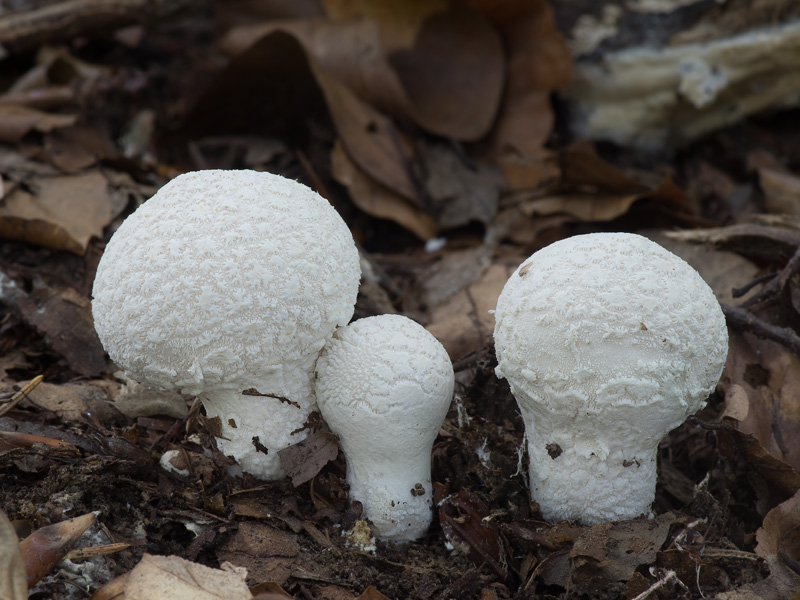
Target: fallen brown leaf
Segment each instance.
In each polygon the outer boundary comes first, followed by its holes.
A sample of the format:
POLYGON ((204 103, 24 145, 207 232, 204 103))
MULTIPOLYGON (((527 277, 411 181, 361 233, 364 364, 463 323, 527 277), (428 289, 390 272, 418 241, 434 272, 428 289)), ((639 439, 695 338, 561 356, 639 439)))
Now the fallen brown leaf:
POLYGON ((301 564, 299 560, 300 546, 293 535, 261 523, 249 521, 243 521, 234 535, 222 546, 217 551, 217 556, 220 561, 227 561, 246 568, 250 578, 256 581, 272 581, 279 585, 283 584, 301 564))
POLYGON ((460 291, 441 304, 432 308, 430 313, 431 321, 427 328, 444 346, 453 360, 457 360, 484 345, 494 328, 494 318, 490 311, 496 307, 497 299, 508 278, 517 265, 503 264, 492 264, 483 274, 481 278, 460 291))
POLYGON ((442 144, 424 143, 421 146, 420 159, 424 165, 425 179, 425 187, 438 223, 443 228, 454 228, 477 222, 487 225, 493 221, 497 212, 501 188, 504 184, 503 177, 496 168, 487 164, 472 161, 469 165, 450 148, 442 144))
POLYGON ((674 513, 666 513, 653 519, 624 521, 594 525, 578 537, 570 553, 571 573, 569 587, 579 593, 589 593, 593 589, 597 589, 627 581, 632 577, 640 565, 650 565, 655 561, 656 555, 666 540, 671 528, 679 519, 674 513))
POLYGON ((800 412, 796 400, 800 391, 800 360, 774 342, 758 339, 751 335, 734 332, 730 337, 730 347, 728 360, 723 377, 723 385, 726 389, 726 403, 730 400, 732 404, 726 416, 737 419, 737 428, 741 433, 753 435, 767 452, 796 471, 800 471, 800 412))
POLYGON ((777 556, 771 555, 765 558, 770 574, 767 578, 757 582, 746 584, 736 589, 722 592, 714 597, 719 600, 787 600, 797 600, 797 591, 800 587, 800 575, 777 556))
POLYGON ((215 79, 192 110, 177 138, 197 139, 221 132, 275 135, 287 135, 311 114, 327 109, 347 152, 358 166, 372 178, 407 199, 415 199, 415 192, 406 169, 408 146, 389 118, 360 99, 338 78, 320 66, 303 44, 303 40, 297 33, 298 25, 291 29, 284 23, 270 24, 236 49, 241 50, 215 79))
POLYGON ((358 596, 356 600, 390 600, 385 595, 381 593, 374 587, 370 585, 366 588, 362 594, 358 596))
POLYGON ((501 580, 507 576, 507 565, 503 554, 495 525, 485 518, 489 516, 489 510, 479 498, 469 490, 463 489, 453 494, 448 494, 448 488, 437 483, 434 487, 434 501, 438 509, 440 525, 445 537, 456 549, 465 554, 478 566, 487 565, 501 580))
POLYGON ((98 513, 95 512, 40 528, 20 542, 20 546, 25 564, 28 587, 32 586, 48 573, 56 563, 62 559, 84 533, 95 521, 98 513))
POLYGON ((39 245, 80 254, 84 253, 91 237, 102 237, 103 229, 111 220, 111 207, 107 180, 98 170, 82 174, 36 179, 34 194, 17 187, 7 196, 0 210, 0 238, 39 245))
POLYGON ((335 460, 338 454, 338 442, 336 437, 328 431, 318 431, 298 443, 278 451, 281 467, 292 480, 292 484, 296 487, 301 484, 312 479, 328 462, 335 460))
POLYGON ((768 212, 775 214, 789 214, 796 215, 800 214, 800 176, 768 168, 759 168, 758 173, 760 186, 764 194, 764 203, 768 212))
POLYGON ((73 125, 78 117, 74 115, 67 115, 51 114, 25 106, 6 104, 0 104, 0 141, 7 143, 18 143, 29 131, 48 132, 58 128, 73 125))
POLYGON ((375 217, 389 219, 402 226, 424 240, 435 237, 438 228, 432 216, 403 197, 370 177, 358 168, 340 142, 336 142, 331 153, 331 167, 334 178, 348 189, 350 198, 361 210, 375 217))
POLYGON ((90 600, 124 600, 124 588, 129 576, 130 571, 111 580, 106 583, 92 595, 90 600))
POLYGON ((562 152, 559 161, 561 178, 546 192, 521 202, 518 207, 528 216, 545 216, 559 214, 567 214, 581 221, 599 222, 612 220, 627 213, 636 201, 647 199, 659 206, 679 214, 692 215, 691 203, 683 191, 668 178, 661 181, 659 185, 652 187, 643 184, 630 177, 599 157, 590 143, 581 141, 574 144, 562 152))
POLYGON ((758 555, 765 558, 771 555, 778 555, 783 552, 795 561, 800 560, 800 490, 795 495, 772 509, 765 517, 761 527, 756 533, 757 545, 755 551, 758 555))
POLYGON ((483 275, 491 264, 492 248, 483 245, 477 248, 450 251, 443 254, 440 260, 432 265, 421 277, 422 295, 422 300, 430 309, 443 303, 465 288, 481 279, 483 275))
POLYGON ((347 87, 362 101, 386 113, 412 120, 432 133, 464 140, 475 140, 486 134, 493 121, 500 99, 504 75, 504 65, 502 44, 495 30, 463 4, 409 0, 381 3, 339 0, 325 4, 331 19, 299 20, 240 26, 229 31, 220 42, 221 49, 232 54, 240 53, 264 36, 279 30, 292 32, 320 67, 347 87))
POLYGON ((105 353, 94 328, 90 300, 70 288, 57 289, 41 287, 18 305, 23 317, 32 326, 43 334, 48 345, 65 359, 71 368, 78 374, 89 377, 99 375, 106 370, 105 353))
POLYGON ((553 162, 546 160, 550 153, 544 147, 552 129, 554 119, 550 99, 552 92, 568 85, 571 76, 572 62, 565 39, 555 26, 550 4, 544 0, 520 2, 496 2, 481 0, 468 0, 468 4, 487 16, 498 28, 503 39, 507 57, 507 75, 503 97, 496 122, 490 136, 491 153, 507 180, 511 190, 532 190, 544 181, 555 176, 557 168, 553 162))
POLYGON ((105 380, 97 380, 93 382, 81 382, 61 384, 52 384, 44 383, 38 386, 29 396, 29 400, 37 406, 56 413, 60 419, 69 422, 82 422, 84 413, 90 413, 106 422, 113 407, 109 399, 116 385, 105 380))
POLYGON ((274 582, 265 582, 252 587, 250 589, 251 594, 259 600, 278 600, 293 597, 284 590, 279 585, 274 582))

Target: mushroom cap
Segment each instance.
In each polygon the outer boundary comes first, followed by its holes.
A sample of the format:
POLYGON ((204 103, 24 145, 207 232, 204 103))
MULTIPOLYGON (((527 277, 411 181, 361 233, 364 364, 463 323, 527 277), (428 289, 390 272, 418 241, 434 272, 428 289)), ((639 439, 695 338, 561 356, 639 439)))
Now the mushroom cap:
POLYGON ((319 352, 336 327, 348 322, 353 313, 360 276, 358 252, 346 224, 326 200, 302 184, 273 174, 250 171, 207 170, 184 174, 173 179, 125 220, 108 244, 100 262, 94 284, 92 306, 96 329, 107 352, 132 378, 195 394, 211 389, 234 388, 267 378, 282 365, 319 352))
POLYGON ((348 448, 358 446, 369 458, 379 461, 400 459, 401 455, 428 453, 450 406, 454 385, 453 366, 443 346, 421 325, 402 315, 382 315, 358 320, 336 332, 317 360, 317 401, 322 415, 334 433, 341 436, 343 449, 350 459, 348 448))
POLYGON ((529 409, 577 419, 595 417, 593 435, 600 435, 606 424, 616 432, 620 419, 632 422, 642 435, 661 436, 703 406, 720 377, 727 353, 727 330, 724 316, 712 290, 689 264, 652 241, 639 235, 623 233, 598 233, 567 238, 542 249, 523 262, 506 284, 497 303, 495 337, 499 376, 507 378, 524 414, 529 409))

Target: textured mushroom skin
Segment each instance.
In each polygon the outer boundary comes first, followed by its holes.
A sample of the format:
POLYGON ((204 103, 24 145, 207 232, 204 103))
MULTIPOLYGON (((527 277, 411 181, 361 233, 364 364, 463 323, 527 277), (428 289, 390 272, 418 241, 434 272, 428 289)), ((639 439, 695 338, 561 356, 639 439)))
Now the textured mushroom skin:
POLYGON ((655 495, 657 446, 664 435, 702 407, 718 381, 727 355, 728 341, 724 315, 711 289, 691 266, 650 240, 632 233, 578 235, 552 244, 527 259, 509 279, 497 303, 495 334, 498 376, 508 380, 527 427, 531 493, 547 520, 575 519, 587 524, 630 518, 649 513, 655 495))
POLYGON ((336 328, 352 318, 360 274, 358 254, 348 228, 328 202, 302 184, 266 172, 209 170, 184 174, 171 181, 123 222, 108 244, 99 265, 93 289, 93 312, 96 330, 110 357, 134 379, 201 396, 210 412, 221 416, 222 428, 221 451, 236 454, 244 469, 267 479, 282 476, 275 451, 304 437, 287 433, 301 426, 313 405, 313 360, 336 328), (242 391, 249 389, 290 399, 299 406, 260 396, 241 396, 242 391), (255 434, 270 450, 268 456, 256 451, 250 438, 255 434))
POLYGON ((333 432, 338 435, 347 463, 347 480, 350 487, 350 499, 362 502, 365 516, 372 522, 375 535, 380 539, 397 542, 417 539, 426 533, 432 519, 431 449, 452 400, 454 381, 452 364, 442 345, 424 328, 406 317, 395 315, 383 315, 362 319, 338 330, 317 360, 317 398, 321 414, 333 432))

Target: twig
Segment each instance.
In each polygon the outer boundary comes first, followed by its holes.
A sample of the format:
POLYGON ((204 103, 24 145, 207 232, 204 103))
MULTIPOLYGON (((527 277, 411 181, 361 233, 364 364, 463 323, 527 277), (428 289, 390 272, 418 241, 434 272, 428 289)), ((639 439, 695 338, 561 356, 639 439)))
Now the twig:
POLYGON ((27 398, 28 394, 40 384, 43 379, 43 375, 38 375, 32 379, 32 380, 16 393, 11 398, 4 406, 0 407, 0 417, 12 409, 24 399, 27 398))
POLYGON ((741 287, 732 289, 732 295, 735 299, 743 296, 757 285, 774 279, 780 272, 772 272, 759 276, 741 287))
POLYGON ((747 308, 778 296, 784 289, 788 282, 792 277, 800 272, 800 245, 782 270, 764 286, 761 291, 741 304, 741 308, 747 308))
POLYGON ((760 338, 774 341, 779 343, 786 347, 796 355, 800 357, 800 337, 793 330, 768 324, 751 313, 742 307, 735 307, 726 305, 722 305, 723 312, 729 324, 733 326, 750 332, 760 338))
POLYGON ((674 580, 680 583, 683 587, 685 587, 677 576, 676 571, 668 570, 663 577, 652 585, 646 590, 632 599, 633 600, 643 600, 649 596, 654 592, 674 580))

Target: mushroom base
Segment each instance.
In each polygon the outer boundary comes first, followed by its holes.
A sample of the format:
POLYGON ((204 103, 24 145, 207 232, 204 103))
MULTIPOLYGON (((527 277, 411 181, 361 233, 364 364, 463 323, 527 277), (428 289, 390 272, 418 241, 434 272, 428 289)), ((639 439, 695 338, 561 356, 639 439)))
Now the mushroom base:
POLYGON ((377 539, 396 543, 415 540, 425 535, 432 521, 433 494, 428 454, 421 459, 427 461, 427 465, 414 465, 414 469, 398 468, 398 464, 387 462, 384 469, 376 469, 374 465, 368 467, 347 461, 347 480, 350 487, 350 498, 361 502, 363 506, 363 517, 371 522, 374 535, 377 539), (419 473, 428 473, 422 479, 419 473))
POLYGON ((649 516, 654 499, 657 474, 657 440, 652 444, 635 446, 630 444, 604 448, 587 444, 562 445, 552 442, 548 436, 533 434, 528 440, 530 467, 530 486, 532 499, 539 503, 542 516, 548 521, 575 520, 587 525, 610 521, 632 519, 642 515, 649 516))
POLYGON ((302 429, 309 415, 316 406, 313 391, 313 374, 310 368, 284 368, 271 380, 256 382, 244 390, 236 389, 221 389, 199 395, 209 418, 220 417, 220 435, 217 439, 217 446, 222 453, 235 459, 243 470, 263 480, 277 480, 285 476, 278 457, 279 451, 306 438, 309 432, 302 429), (240 393, 247 390, 248 394, 240 393))

